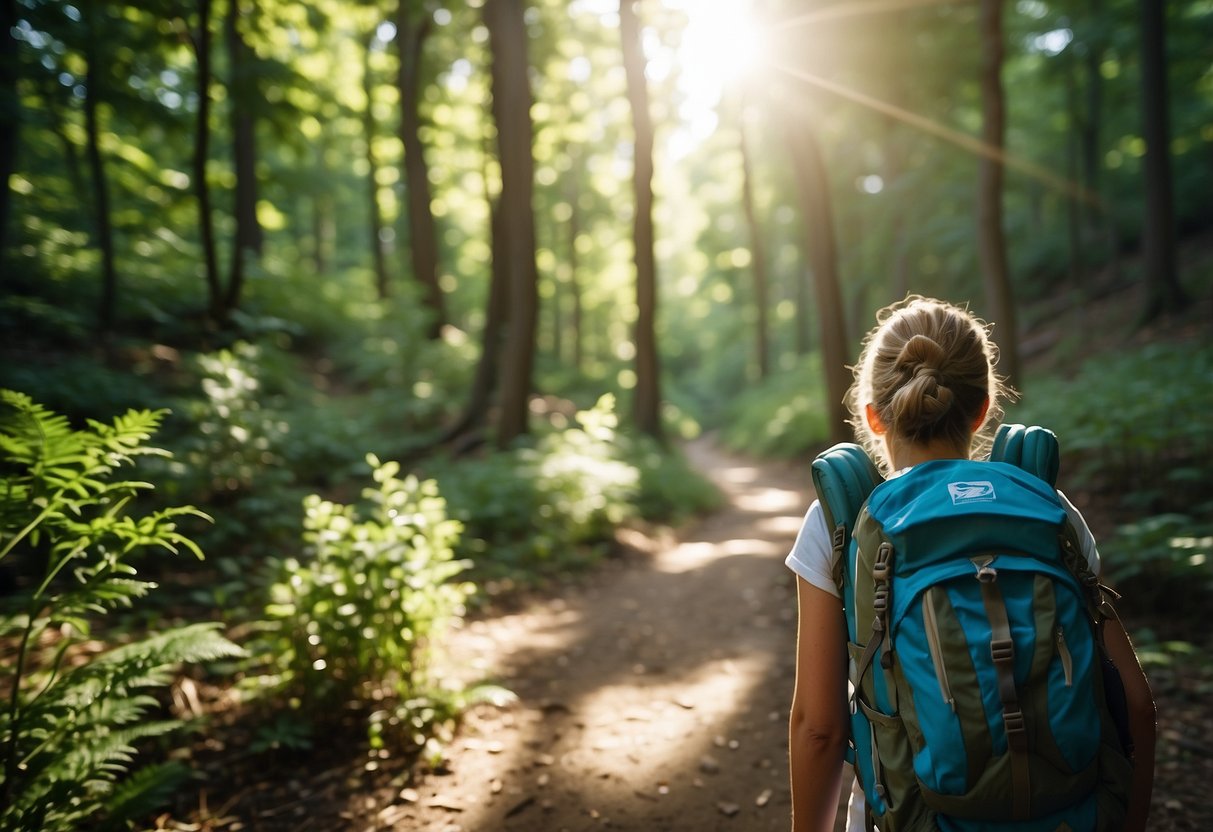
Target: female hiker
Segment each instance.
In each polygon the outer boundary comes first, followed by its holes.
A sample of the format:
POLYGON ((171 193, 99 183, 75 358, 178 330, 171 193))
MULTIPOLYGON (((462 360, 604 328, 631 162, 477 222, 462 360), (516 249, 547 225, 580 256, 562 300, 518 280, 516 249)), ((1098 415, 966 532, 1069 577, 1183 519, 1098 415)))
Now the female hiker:
MULTIPOLYGON (((930 481, 931 471, 972 470, 973 463, 959 462, 976 457, 988 449, 989 437, 1002 414, 1001 402, 1008 392, 994 370, 998 351, 989 338, 986 327, 966 310, 944 302, 912 296, 877 313, 878 325, 867 335, 855 373, 854 383, 848 394, 848 404, 857 438, 889 480, 883 487, 885 495, 892 489, 920 489, 916 483, 927 482, 931 489, 942 487, 945 498, 950 492, 954 502, 994 499, 994 487, 984 476, 938 485, 930 481), (892 480, 903 477, 899 485, 892 480)), ((832 528, 828 528, 822 506, 815 501, 808 511, 786 564, 797 574, 799 614, 796 677, 790 717, 790 760, 794 832, 833 830, 844 776, 844 755, 851 732, 851 707, 857 704, 863 717, 875 709, 877 722, 884 711, 874 706, 871 697, 854 704, 848 692, 848 669, 871 662, 869 670, 860 669, 860 679, 866 673, 881 677, 882 683, 900 691, 897 675, 907 673, 901 662, 912 662, 913 656, 891 655, 901 635, 888 637, 883 664, 879 658, 848 656, 848 626, 836 577, 840 568, 832 543, 832 528)), ((1088 714, 1096 710, 1094 694, 1079 709, 1096 720, 1094 733, 1100 745, 1098 759, 1085 766, 1086 774, 1074 774, 1080 784, 1065 787, 1095 792, 1096 781, 1120 778, 1112 813, 1105 815, 1106 803, 1099 802, 1100 817, 1124 815, 1123 825, 1118 818, 1110 825, 1127 830, 1144 830, 1152 787, 1155 737, 1154 708, 1150 689, 1120 621, 1113 617, 1103 622, 1103 642, 1123 684, 1131 743, 1124 737, 1116 745, 1116 761, 1104 764, 1104 750, 1112 745, 1099 739, 1110 735, 1111 720, 1088 714), (1131 774, 1125 760, 1132 754, 1131 774)), ((990 718, 990 732, 981 721, 982 743, 1004 746, 988 751, 985 772, 997 766, 987 761, 1003 754, 1006 760, 1015 757, 1010 748, 1023 755, 1040 754, 1040 730, 1023 740, 1024 728, 1014 728, 1015 721, 1036 704, 1016 702, 1016 674, 1023 669, 1011 671, 1004 657, 999 679, 987 686, 998 692, 993 699, 994 716, 990 718), (1012 682, 1009 693, 1006 686, 998 684, 1010 677, 1012 682), (991 738, 1005 727, 1004 739, 991 738)), ((1007 482, 1013 484, 1028 480, 1025 493, 1047 506, 1057 524, 1049 526, 1052 542, 1057 542, 1056 528, 1071 528, 1073 563, 1080 563, 1078 551, 1092 575, 1099 575, 1099 558, 1093 537, 1081 515, 1064 496, 1017 470, 1007 473, 1007 482)), ((892 803, 898 803, 904 815, 910 805, 908 820, 899 820, 901 827, 936 829, 938 794, 943 794, 943 789, 927 798, 918 764, 910 772, 902 775, 902 791, 868 790, 883 805, 873 818, 879 826, 883 812, 892 812, 892 803)), ((966 709, 989 707, 990 701, 983 701, 980 691, 949 690, 947 674, 939 658, 934 671, 943 692, 942 705, 931 696, 921 700, 916 693, 911 701, 887 707, 900 729, 902 719, 931 720, 930 707, 943 708, 944 721, 963 722, 966 709)), ((1014 779, 1016 784, 1031 782, 1030 799, 1006 798, 1016 809, 997 818, 998 826, 981 828, 1036 829, 1039 825, 1015 820, 1015 814, 1030 811, 1033 820, 1043 813, 1070 811, 1075 803, 1064 804, 1065 797, 1040 797, 1038 791, 1061 787, 1048 783, 1059 778, 1040 776, 1035 758, 1030 771, 1024 762, 1023 779, 1014 779)), ((989 595, 990 585, 1007 591, 1014 587, 1016 558, 1013 553, 971 558, 978 581, 968 581, 963 591, 977 593, 975 606, 984 621, 982 598, 986 599, 988 613, 991 596, 1002 604, 1002 596, 989 595)), ((1063 666, 1066 686, 1071 684, 1070 674, 1077 659, 1071 656, 1061 624, 1056 624, 1057 657, 1047 659, 1045 670, 1038 670, 1034 659, 1032 673, 1045 674, 1049 684, 1060 684, 1063 666)), ((938 757, 944 753, 942 744, 925 744, 917 722, 911 734, 902 729, 885 744, 905 743, 902 748, 938 757)), ((1105 684, 1095 649, 1087 650, 1087 691, 1104 689, 1105 684)), ((848 821, 848 830, 864 829, 864 792, 853 792, 848 821)), ((980 662, 979 653, 997 654, 997 616, 991 614, 984 634, 989 650, 974 650, 973 666, 980 662)), ((944 829, 964 829, 964 822, 954 823, 957 813, 940 813, 939 824, 944 829)), ((1095 827, 1095 798, 1083 798, 1082 806, 1091 827, 1095 827)), ((869 739, 861 744, 872 748, 869 759, 880 756, 882 766, 890 765, 874 748, 882 743, 869 739)), ((937 627, 934 616, 924 599, 920 622, 926 617, 937 627)), ((1011 467, 982 464, 982 472, 1011 467)), ((1036 615, 1034 603, 1030 594, 1026 607, 1031 615, 1036 615)), ((887 727, 885 733, 872 729, 877 741, 889 737, 887 727)), ((1038 646, 1035 652, 1052 654, 1053 646, 1050 641, 1043 650, 1038 646)), ((899 614, 895 593, 891 606, 898 615, 906 616, 904 606, 899 614)), ((876 781, 895 776, 880 768, 876 781)), ((962 759, 959 778, 963 784, 967 773, 962 759)), ((873 626, 871 638, 860 640, 873 641, 882 627, 873 626)), ((1067 815, 1070 825, 1059 826, 1053 821, 1056 828, 1073 828, 1073 815, 1067 815)), ((1087 627, 1086 638, 1089 645, 1095 643, 1087 627)), ((1071 603, 1085 612, 1086 608, 1079 600, 1071 603)), ((1077 591, 1069 591, 1069 597, 1082 598, 1077 591)), ((1000 801, 1013 788, 998 793, 1000 801)), ((929 672, 931 660, 921 660, 929 672)), ((926 761, 927 769, 940 761, 926 761)), ((988 479, 1001 483, 993 472, 988 479)), ((1032 650, 1020 650, 1021 654, 1034 655, 1032 650)), ((869 568, 869 580, 878 570, 869 568)), ((999 489, 1010 491, 1012 487, 999 485, 999 489)), ((968 653, 959 651, 967 663, 968 653)), ((1016 766, 1015 760, 1002 769, 1016 766)), ((1009 600, 1003 611, 1015 603, 1009 600)), ((996 654, 991 663, 1000 662, 996 654)), ((970 568, 966 561, 960 569, 970 568)), ((960 790, 972 788, 971 782, 960 790)), ((1119 687, 1110 683, 1109 690, 1119 687)), ((960 805, 961 813, 969 810, 960 805)))

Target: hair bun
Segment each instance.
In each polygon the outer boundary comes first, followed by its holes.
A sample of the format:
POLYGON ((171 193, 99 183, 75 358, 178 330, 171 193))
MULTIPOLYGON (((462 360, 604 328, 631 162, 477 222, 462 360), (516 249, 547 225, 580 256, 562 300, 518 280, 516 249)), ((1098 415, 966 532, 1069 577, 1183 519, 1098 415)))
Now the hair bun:
POLYGON ((901 350, 894 364, 895 369, 901 370, 912 376, 917 374, 922 370, 934 371, 936 376, 948 357, 944 348, 934 340, 922 334, 916 334, 907 341, 901 350))
POLYGON ((893 366, 903 375, 904 382, 893 398, 894 423, 900 433, 912 436, 928 431, 949 413, 955 398, 941 370, 947 359, 947 354, 938 342, 922 334, 917 334, 906 341, 893 366))

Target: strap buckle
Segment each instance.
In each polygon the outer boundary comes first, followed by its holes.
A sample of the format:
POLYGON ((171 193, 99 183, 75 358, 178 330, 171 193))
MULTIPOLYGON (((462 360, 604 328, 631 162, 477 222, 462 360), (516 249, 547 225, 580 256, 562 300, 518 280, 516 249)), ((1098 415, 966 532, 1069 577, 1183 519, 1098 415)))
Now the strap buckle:
POLYGON ((1015 751, 1024 751, 1027 747, 1026 722, 1021 709, 1013 711, 1004 711, 1003 716, 1004 727, 1010 748, 1015 751))
POLYGON ((1014 644, 1012 639, 1000 639, 991 641, 991 657, 996 665, 1006 663, 1010 663, 1014 661, 1014 644))

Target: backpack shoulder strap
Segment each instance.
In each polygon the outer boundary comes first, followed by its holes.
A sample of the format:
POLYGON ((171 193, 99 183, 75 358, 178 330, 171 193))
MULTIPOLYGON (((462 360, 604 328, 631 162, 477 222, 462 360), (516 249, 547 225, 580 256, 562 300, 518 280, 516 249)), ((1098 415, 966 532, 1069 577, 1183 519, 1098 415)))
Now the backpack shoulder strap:
POLYGON ((873 489, 882 479, 875 465, 861 446, 853 443, 839 443, 818 455, 811 466, 813 484, 824 511, 827 524, 831 531, 833 548, 836 554, 835 580, 841 594, 843 587, 842 579, 843 554, 847 549, 859 511, 873 489))
POLYGON ((1009 463, 1034 475, 1051 486, 1056 487, 1060 456, 1058 439, 1052 431, 1039 426, 1027 426, 1020 424, 1003 424, 998 429, 989 460, 1009 463))

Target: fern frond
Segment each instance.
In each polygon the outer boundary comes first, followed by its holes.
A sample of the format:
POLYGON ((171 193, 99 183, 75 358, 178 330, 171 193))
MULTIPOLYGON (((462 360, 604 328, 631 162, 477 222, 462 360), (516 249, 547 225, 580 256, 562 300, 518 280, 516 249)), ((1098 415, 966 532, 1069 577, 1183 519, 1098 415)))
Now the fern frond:
POLYGON ((178 760, 165 763, 146 766, 139 769, 119 783, 107 798, 105 809, 108 817, 98 828, 98 832, 108 832, 112 830, 127 830, 130 822, 147 818, 170 799, 191 775, 190 769, 178 760))
POLYGON ((159 633, 139 642, 121 646, 105 654, 97 660, 106 664, 124 663, 130 661, 143 661, 150 667, 165 667, 182 663, 194 663, 211 661, 222 658, 237 658, 245 656, 245 650, 218 633, 221 625, 215 622, 204 622, 189 625, 159 633))

